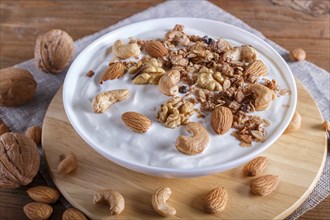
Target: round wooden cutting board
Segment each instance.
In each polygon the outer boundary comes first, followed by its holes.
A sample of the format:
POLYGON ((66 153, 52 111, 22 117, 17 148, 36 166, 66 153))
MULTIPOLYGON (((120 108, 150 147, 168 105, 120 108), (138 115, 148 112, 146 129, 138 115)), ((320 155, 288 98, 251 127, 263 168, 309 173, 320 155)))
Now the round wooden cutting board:
POLYGON ((162 218, 155 213, 151 205, 151 198, 153 191, 161 186, 169 186, 173 193, 168 203, 177 209, 177 215, 172 218, 199 219, 278 219, 284 218, 294 211, 308 196, 316 184, 322 172, 325 162, 327 149, 326 144, 326 135, 322 127, 322 117, 312 98, 298 81, 298 104, 297 109, 303 117, 302 127, 295 133, 284 135, 266 151, 261 154, 270 158, 270 164, 263 174, 274 174, 280 177, 279 187, 271 194, 267 196, 256 196, 251 194, 249 188, 250 183, 254 178, 242 176, 242 166, 223 173, 197 178, 175 179, 169 179, 144 175, 118 166, 96 152, 83 141, 70 124, 63 109, 62 98, 62 89, 59 90, 50 105, 44 120, 43 129, 42 143, 49 169, 54 182, 65 198, 75 207, 83 212, 91 219, 131 219, 140 218, 149 219, 162 218), (121 192, 125 199, 125 209, 120 216, 109 216, 109 206, 96 206, 92 204, 94 192, 101 189, 114 189, 121 192), (206 193, 217 186, 223 186, 229 193, 229 198, 227 206, 223 213, 216 215, 205 214, 202 204, 202 200, 206 193), (78 157, 78 169, 66 176, 62 176, 57 173, 57 165, 59 161, 59 155, 68 151, 73 151, 78 157))

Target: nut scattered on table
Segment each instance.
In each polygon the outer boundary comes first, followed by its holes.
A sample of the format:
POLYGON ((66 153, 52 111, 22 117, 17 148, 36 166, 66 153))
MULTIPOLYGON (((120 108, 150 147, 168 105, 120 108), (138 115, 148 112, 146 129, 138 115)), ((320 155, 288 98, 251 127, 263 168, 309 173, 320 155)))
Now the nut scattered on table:
POLYGON ((177 137, 176 142, 176 147, 179 152, 189 155, 193 155, 198 154, 204 151, 208 145, 209 141, 209 136, 207 131, 201 124, 194 122, 190 122, 185 125, 186 130, 192 135, 190 136, 181 136, 177 137))
POLYGON ((93 204, 99 205, 100 204, 108 204, 110 207, 110 214, 113 215, 118 215, 124 210, 125 206, 125 202, 123 197, 118 191, 112 190, 100 190, 95 193, 93 199, 93 204))
POLYGON ((168 187, 160 187, 153 193, 152 198, 152 205, 154 210, 160 215, 166 217, 175 216, 176 212, 176 209, 168 204, 167 203, 167 202, 170 197, 172 193, 171 189, 168 187))
POLYGON ((13 189, 29 184, 31 182, 38 172, 40 163, 40 159, 36 144, 29 138, 22 134, 10 132, 11 133, 6 133, 0 136, 0 156, 0 188, 4 188, 13 189))
POLYGON ((23 209, 24 212, 27 217, 32 220, 39 220, 48 219, 51 215, 53 211, 53 208, 49 205, 44 203, 36 202, 31 202, 24 206, 23 209))
POLYGON ((63 71, 67 67, 70 62, 73 55, 74 49, 74 44, 73 40, 70 35, 66 32, 62 30, 57 29, 53 29, 43 34, 39 35, 36 41, 35 49, 34 54, 36 64, 38 68, 45 72, 49 72, 55 74, 63 71))
POLYGON ((35 125, 30 127, 26 130, 25 135, 31 139, 38 145, 41 143, 42 129, 41 127, 35 125))
POLYGON ((247 163, 244 167, 243 170, 244 175, 252 177, 252 176, 256 176, 262 173, 267 167, 269 162, 268 158, 263 156, 260 156, 256 158, 247 163))
POLYGON ((56 189, 46 186, 36 186, 32 187, 27 190, 27 194, 35 201, 49 204, 54 203, 57 201, 60 196, 60 193, 56 189))
POLYGON ((291 50, 289 55, 291 60, 294 61, 301 61, 306 59, 306 52, 301 48, 296 48, 292 50, 291 50))
POLYGON ((76 155, 71 151, 64 153, 63 155, 62 153, 59 157, 60 162, 59 163, 57 169, 58 173, 59 173, 62 175, 66 175, 70 173, 76 169, 78 165, 78 163, 76 155))
POLYGON ((10 132, 10 130, 8 126, 0 119, 0 135, 2 135, 2 134, 10 132))
POLYGON ((115 90, 107 91, 103 92, 94 97, 92 102, 92 106, 95 113, 102 113, 107 110, 110 106, 118 102, 120 102, 128 98, 130 94, 130 92, 126 89, 117 89, 119 90, 115 90))
POLYGON ((0 70, 0 106, 3 107, 21 106, 31 101, 35 94, 36 93, 37 83, 30 72, 24 69, 15 67, 5 68, 0 70))
POLYGON ((296 111, 293 116, 293 117, 290 122, 288 126, 284 132, 284 134, 287 134, 292 133, 296 131, 301 127, 302 119, 301 115, 296 111))
POLYGON ((223 212, 226 207, 228 199, 228 194, 226 190, 222 187, 218 187, 213 189, 205 196, 203 203, 204 207, 206 211, 207 212, 211 214, 218 214, 222 212, 223 212))
POLYGON ((254 194, 264 196, 269 194, 273 192, 278 186, 280 181, 278 176, 272 175, 266 175, 262 176, 257 178, 258 179, 253 180, 250 186, 251 192, 254 194))
POLYGON ((122 117, 123 122, 132 130, 135 132, 140 133, 144 133, 148 130, 152 123, 150 119, 144 115, 140 113, 134 112, 125 112, 124 114, 123 112, 121 119, 122 117))
POLYGON ((65 210, 62 216, 62 220, 87 220, 87 218, 82 212, 77 209, 73 208, 69 208, 65 210))

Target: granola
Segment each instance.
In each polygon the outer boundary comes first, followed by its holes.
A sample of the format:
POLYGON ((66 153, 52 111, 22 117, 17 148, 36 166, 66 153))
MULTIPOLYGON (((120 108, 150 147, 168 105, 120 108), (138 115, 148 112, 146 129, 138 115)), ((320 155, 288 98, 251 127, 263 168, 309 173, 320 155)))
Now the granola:
POLYGON ((142 51, 147 49, 148 55, 140 54, 140 58, 134 61, 115 61, 123 63, 130 74, 135 74, 132 78, 133 83, 139 85, 147 84, 158 85, 160 79, 166 72, 175 70, 180 72, 180 81, 176 88, 181 95, 169 93, 164 95, 176 95, 169 98, 166 103, 161 105, 156 117, 160 123, 169 128, 174 128, 188 123, 191 116, 197 112, 197 118, 203 118, 219 106, 230 108, 234 119, 231 127, 235 129, 231 134, 240 141, 241 146, 249 146, 254 142, 264 142, 267 133, 266 128, 272 123, 267 119, 263 119, 258 116, 254 116, 247 114, 259 110, 263 110, 269 106, 276 94, 280 96, 290 94, 290 90, 280 88, 275 80, 262 78, 269 73, 266 65, 259 59, 257 51, 251 45, 233 46, 223 38, 216 40, 207 36, 188 35, 184 31, 184 25, 177 24, 173 29, 166 33, 163 39, 140 40, 130 39, 128 46, 139 45, 142 51), (266 91, 271 99, 263 106, 258 106, 263 100, 263 96, 266 91), (256 92, 256 85, 265 90, 256 92))

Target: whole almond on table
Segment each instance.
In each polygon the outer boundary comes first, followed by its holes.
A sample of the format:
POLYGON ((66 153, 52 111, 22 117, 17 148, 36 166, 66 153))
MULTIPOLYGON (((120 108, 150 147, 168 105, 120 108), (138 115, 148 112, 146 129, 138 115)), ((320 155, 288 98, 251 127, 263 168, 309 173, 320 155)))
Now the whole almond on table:
POLYGON ((261 156, 252 160, 245 165, 243 169, 243 173, 248 176, 256 176, 263 172, 268 165, 268 158, 266 157, 261 156))
POLYGON ((37 126, 32 126, 30 127, 26 130, 25 135, 31 139, 38 145, 41 143, 41 139, 42 131, 41 127, 37 126))
POLYGON ((31 101, 35 94, 36 93, 37 83, 30 72, 24 69, 20 68, 12 67, 8 67, 10 68, 5 68, 0 70, 0 106, 4 107, 8 107, 21 106, 31 101))
POLYGON ((0 135, 2 135, 2 134, 10 132, 10 130, 6 124, 0 119, 0 135))
POLYGON ((73 40, 70 35, 66 32, 58 29, 54 29, 38 36, 35 47, 34 55, 36 66, 44 72, 48 72, 56 74, 62 71, 67 67, 70 62, 73 55, 74 49, 74 44, 73 40))
POLYGON ((77 209, 73 208, 69 208, 63 213, 62 218, 62 220, 87 220, 87 218, 82 212, 77 209))
POLYGON ((151 120, 144 115, 136 112, 124 112, 126 113, 122 114, 122 120, 129 128, 135 132, 140 133, 144 133, 148 130, 152 123, 151 120))
POLYGON ((30 187, 27 191, 27 194, 35 201, 45 203, 51 204, 49 203, 55 203, 58 199, 60 197, 60 193, 56 189, 46 186, 36 186, 31 188, 30 187))
POLYGON ((273 192, 277 187, 279 183, 279 177, 274 175, 265 175, 253 180, 253 181, 250 186, 251 192, 254 194, 264 196, 269 194, 273 192))
POLYGON ((126 68, 124 64, 119 62, 115 62, 117 63, 110 63, 109 66, 104 72, 99 81, 100 84, 102 84, 107 80, 112 80, 117 79, 123 76, 126 70, 126 68))
POLYGON ((233 121, 233 115, 230 109, 226 107, 222 106, 218 106, 220 107, 215 108, 212 113, 211 120, 212 126, 214 130, 217 134, 224 134, 231 128, 233 121))
POLYGON ((27 217, 32 220, 41 220, 48 219, 52 213, 53 212, 53 208, 49 205, 44 203, 36 202, 31 202, 24 206, 23 209, 24 212, 27 217))
POLYGON ((213 214, 218 214, 222 212, 223 212, 226 207, 228 199, 228 194, 226 190, 222 187, 219 187, 215 188, 208 193, 204 199, 204 207, 206 211, 207 212, 213 214))
POLYGON ((144 44, 145 49, 148 55, 155 58, 162 57, 168 54, 168 50, 167 49, 162 42, 155 40, 151 40, 153 41, 149 41, 144 44))

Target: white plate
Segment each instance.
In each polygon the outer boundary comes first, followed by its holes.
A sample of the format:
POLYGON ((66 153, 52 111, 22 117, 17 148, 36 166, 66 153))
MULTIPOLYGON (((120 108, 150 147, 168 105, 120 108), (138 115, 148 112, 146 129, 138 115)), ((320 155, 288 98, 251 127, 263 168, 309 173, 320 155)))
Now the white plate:
POLYGON ((168 177, 189 177, 206 175, 227 170, 238 166, 255 157, 274 143, 281 135, 289 123, 295 110, 297 98, 297 93, 294 78, 288 66, 279 54, 271 47, 261 39, 250 33, 237 27, 216 21, 194 18, 165 18, 145 21, 123 27, 106 34, 95 41, 82 51, 72 64, 65 79, 63 93, 63 102, 66 113, 73 127, 86 142, 99 153, 115 163, 130 169, 147 174, 168 177), (211 140, 209 145, 205 151, 199 155, 187 156, 177 151, 175 147, 175 140, 178 135, 186 133, 182 126, 175 129, 169 129, 158 123, 155 117, 161 103, 165 102, 169 97, 162 95, 156 86, 141 86, 133 85, 131 75, 127 74, 121 79, 108 81, 100 87, 98 81, 111 58, 111 46, 118 39, 127 40, 133 36, 138 39, 146 39, 163 38, 164 34, 173 28, 175 24, 184 24, 186 34, 207 35, 216 39, 221 37, 227 39, 232 45, 241 45, 248 44, 253 46, 258 51, 260 59, 264 61, 269 70, 268 78, 276 80, 282 89, 291 89, 291 95, 278 97, 266 111, 255 113, 273 122, 267 129, 268 134, 265 143, 255 143, 250 147, 239 147, 239 141, 230 135, 233 130, 222 136, 216 135, 210 125, 208 116, 203 123, 209 132, 211 140), (92 109, 91 104, 93 97, 103 91, 114 89, 127 89, 131 91, 131 95, 128 100, 114 105, 103 114, 95 114, 92 109), (121 114, 127 111, 136 111, 146 115, 154 122, 146 134, 137 134, 128 129, 121 120, 121 114), (86 72, 92 68, 96 74, 92 79, 85 76, 86 72))

